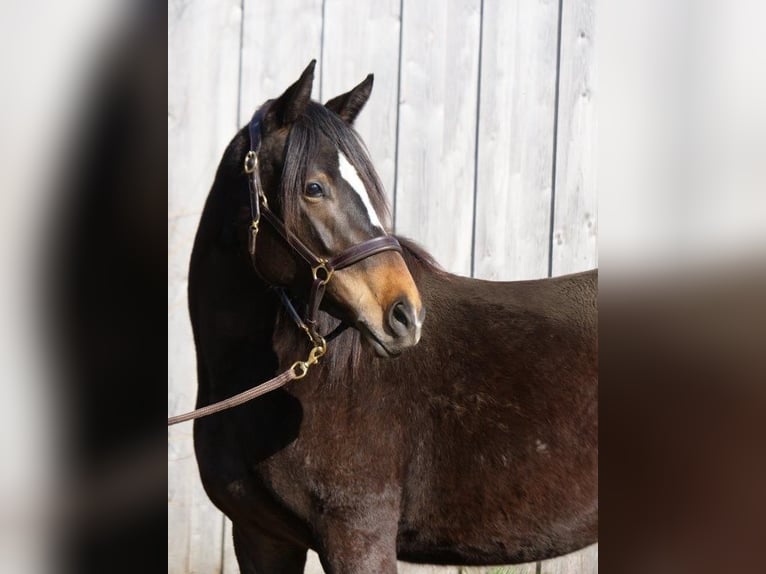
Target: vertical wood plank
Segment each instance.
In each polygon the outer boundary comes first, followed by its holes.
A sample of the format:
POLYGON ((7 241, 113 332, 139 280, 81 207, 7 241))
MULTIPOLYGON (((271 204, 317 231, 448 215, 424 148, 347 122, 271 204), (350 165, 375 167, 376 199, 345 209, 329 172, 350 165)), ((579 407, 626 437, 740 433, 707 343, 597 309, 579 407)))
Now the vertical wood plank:
POLYGON ((315 552, 310 550, 308 553, 306 565, 304 572, 304 574, 324 574, 324 571, 322 567, 318 556, 315 552))
MULTIPOLYGON (((240 0, 221 0, 215 3, 196 1, 169 3, 168 8, 168 356, 168 412, 177 413, 193 408, 196 394, 196 371, 191 330, 187 311, 186 296, 188 261, 199 217, 218 162, 235 126, 238 91, 241 10, 240 0)), ((187 424, 168 429, 168 573, 185 574, 189 572, 219 572, 221 564, 222 517, 209 501, 202 489, 193 455, 191 425, 187 424)))
MULTIPOLYGON (((557 133, 556 179, 551 252, 551 271, 553 276, 590 269, 597 265, 597 178, 595 158, 597 153, 595 137, 597 132, 595 103, 593 91, 596 70, 594 48, 595 0, 588 0, 577 3, 564 3, 562 12, 557 133)), ((598 572, 598 545, 592 545, 586 549, 560 558, 543 562, 541 572, 548 574, 594 574, 598 572)))
POLYGON ((482 73, 478 150, 477 201, 475 248, 475 275, 487 279, 504 280, 546 277, 548 264, 554 130, 558 23, 558 3, 554 0, 485 0, 482 57, 482 73))
POLYGON ((355 123, 355 127, 366 143, 374 164, 389 197, 389 204, 393 203, 396 154, 397 102, 399 80, 400 0, 359 0, 351 3, 340 0, 326 0, 325 7, 322 89, 320 96, 322 102, 348 90, 359 83, 371 72, 375 75, 374 87, 371 98, 355 123))
MULTIPOLYGON (((531 563, 518 565, 485 567, 465 567, 421 565, 398 561, 398 574, 536 574, 536 563, 531 563)), ((317 556, 314 552, 309 552, 305 574, 324 574, 317 556)))
POLYGON ((598 570, 598 545, 594 544, 580 551, 559 558, 547 560, 541 562, 541 574, 597 574, 598 570))
POLYGON ((398 574, 460 574, 461 570, 457 567, 445 566, 418 565, 404 562, 398 562, 398 574))
POLYGON ((597 204, 596 139, 597 127, 593 86, 595 82, 594 23, 595 13, 594 0, 588 0, 581 2, 564 4, 562 18, 561 63, 560 67, 557 148, 556 183, 552 253, 552 272, 556 275, 585 270, 597 266, 597 204))
POLYGON ((398 168, 395 217, 397 232, 414 238, 421 242, 446 269, 466 275, 470 274, 473 209, 474 165, 481 0, 447 0, 437 8, 426 2, 407 0, 403 4, 400 103, 399 109, 398 168))
POLYGON ((240 572, 234 549, 232 531, 232 523, 228 518, 224 517, 223 546, 222 552, 223 550, 222 568, 221 570, 222 574, 239 574, 240 572))
POLYGON ((293 0, 277 2, 265 2, 257 0, 244 0, 244 14, 242 48, 241 101, 239 119, 239 126, 247 123, 256 109, 268 99, 279 95, 298 78, 300 74, 312 59, 317 59, 313 94, 316 99, 319 93, 321 66, 322 26, 322 0, 293 0))
POLYGON ((459 574, 536 574, 536 563, 533 562, 524 564, 504 566, 482 567, 465 567, 460 569, 459 574))

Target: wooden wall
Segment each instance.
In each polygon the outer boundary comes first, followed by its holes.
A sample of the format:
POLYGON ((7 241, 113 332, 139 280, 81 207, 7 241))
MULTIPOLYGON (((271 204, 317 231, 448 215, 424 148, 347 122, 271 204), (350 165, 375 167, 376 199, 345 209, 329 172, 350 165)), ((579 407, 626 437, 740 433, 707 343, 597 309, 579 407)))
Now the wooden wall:
MULTIPOLYGON (((448 0, 428 2, 421 0, 170 0, 168 7, 168 413, 178 413, 193 408, 195 393, 195 360, 185 298, 188 260, 199 216, 225 145, 261 102, 278 94, 294 80, 313 57, 318 59, 314 98, 324 101, 352 87, 372 71, 376 75, 373 95, 357 123, 392 202, 396 231, 420 241, 450 271, 490 279, 536 278, 588 269, 597 266, 597 234, 595 149, 598 94, 593 91, 595 76, 595 0, 448 0)), ((200 485, 193 456, 190 424, 170 428, 168 438, 168 574, 237 572, 228 523, 207 499, 200 485)), ((498 568, 442 568, 401 565, 400 571, 407 574, 506 573, 590 574, 597 572, 597 545, 566 557, 535 564, 498 568)), ((310 557, 307 573, 322 572, 315 555, 310 557)))

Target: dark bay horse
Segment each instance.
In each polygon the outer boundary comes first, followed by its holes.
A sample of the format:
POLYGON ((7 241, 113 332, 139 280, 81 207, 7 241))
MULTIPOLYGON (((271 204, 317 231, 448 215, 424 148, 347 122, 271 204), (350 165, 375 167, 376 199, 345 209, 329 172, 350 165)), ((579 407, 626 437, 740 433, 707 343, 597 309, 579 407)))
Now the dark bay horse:
MULTIPOLYGON (((425 252, 400 237, 401 252, 388 250, 333 274, 317 320, 323 334, 345 325, 328 345, 327 355, 302 379, 244 405, 194 422, 195 449, 202 481, 211 500, 233 521, 234 545, 242 573, 302 573, 308 548, 317 550, 327 574, 396 573, 396 559, 420 563, 478 565, 517 563, 554 557, 586 546, 597 540, 597 372, 596 271, 537 281, 489 282, 452 275, 439 269, 425 252)), ((220 164, 196 237, 189 275, 189 302, 197 353, 200 407, 225 398, 270 378, 307 354, 310 345, 283 305, 278 287, 302 310, 312 275, 306 264, 272 226, 262 222, 253 258, 248 247, 250 219, 248 186, 243 164, 251 145, 247 127, 232 140, 220 164)), ((310 100, 314 63, 282 96, 267 103, 259 128, 258 170, 268 204, 289 230, 315 253, 327 256, 389 232, 389 217, 380 184, 361 141, 350 126, 370 95, 373 77, 323 106, 310 100)))

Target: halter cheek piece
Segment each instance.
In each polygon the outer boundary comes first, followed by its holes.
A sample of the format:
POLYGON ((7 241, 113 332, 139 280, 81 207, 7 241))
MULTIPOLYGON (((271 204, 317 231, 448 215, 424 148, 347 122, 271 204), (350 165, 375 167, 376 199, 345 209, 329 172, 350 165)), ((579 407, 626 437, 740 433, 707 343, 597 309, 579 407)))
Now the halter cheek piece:
POLYGON ((257 237, 262 217, 273 227, 289 247, 303 259, 310 268, 313 279, 306 308, 305 318, 302 319, 283 289, 279 290, 282 302, 297 325, 305 332, 314 346, 307 361, 293 363, 297 378, 302 378, 308 370, 326 351, 326 340, 317 331, 316 316, 327 286, 335 271, 349 267, 367 258, 386 251, 401 251, 401 247, 396 238, 390 235, 385 235, 373 238, 352 246, 328 259, 319 257, 297 237, 288 231, 282 221, 271 211, 261 185, 259 174, 258 155, 261 139, 261 123, 270 106, 266 104, 256 111, 249 125, 250 147, 244 161, 244 170, 248 177, 251 218, 248 247, 254 266, 257 237))
POLYGON ((401 251, 401 246, 394 236, 386 235, 374 238, 353 246, 328 259, 318 257, 298 238, 287 230, 282 222, 270 209, 260 183, 257 154, 261 139, 261 122, 268 108, 267 103, 255 113, 249 125, 250 149, 245 158, 244 170, 248 177, 250 196, 251 219, 248 249, 254 264, 257 235, 262 216, 274 228, 290 248, 310 266, 313 280, 304 319, 303 320, 284 291, 279 290, 283 304, 298 326, 305 332, 313 346, 306 361, 296 361, 290 368, 271 379, 234 396, 180 415, 168 417, 168 426, 210 415, 237 406, 276 389, 293 380, 303 378, 309 370, 327 351, 327 341, 317 331, 316 316, 325 292, 325 287, 332 277, 334 272, 351 266, 367 258, 385 251, 401 251))

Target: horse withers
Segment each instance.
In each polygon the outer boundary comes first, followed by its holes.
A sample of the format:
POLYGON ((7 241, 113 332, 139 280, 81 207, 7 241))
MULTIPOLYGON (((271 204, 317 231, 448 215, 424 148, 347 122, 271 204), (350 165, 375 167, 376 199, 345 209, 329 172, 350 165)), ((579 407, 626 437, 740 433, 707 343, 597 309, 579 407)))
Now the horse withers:
MULTIPOLYGON (((302 573, 308 548, 316 550, 327 574, 396 573, 396 559, 419 563, 477 565, 518 563, 559 556, 595 542, 597 537, 597 374, 596 271, 538 281, 492 282, 456 276, 441 270, 421 248, 399 237, 400 247, 375 253, 332 273, 313 326, 317 333, 333 334, 326 354, 302 378, 242 406, 194 422, 195 449, 202 481, 211 500, 232 520, 235 550, 242 573, 302 573)), ((245 127, 236 135, 223 156, 198 229, 190 267, 189 302, 198 360, 198 407, 227 398, 287 368, 312 348, 297 315, 310 314, 315 276, 297 244, 324 262, 363 243, 390 235, 390 220, 382 187, 361 140, 350 126, 370 96, 372 77, 323 105, 310 100, 314 62, 294 84, 261 109, 255 137, 245 127), (257 138, 257 170, 264 201, 276 222, 261 221, 255 243, 245 163, 253 138, 257 138)))

